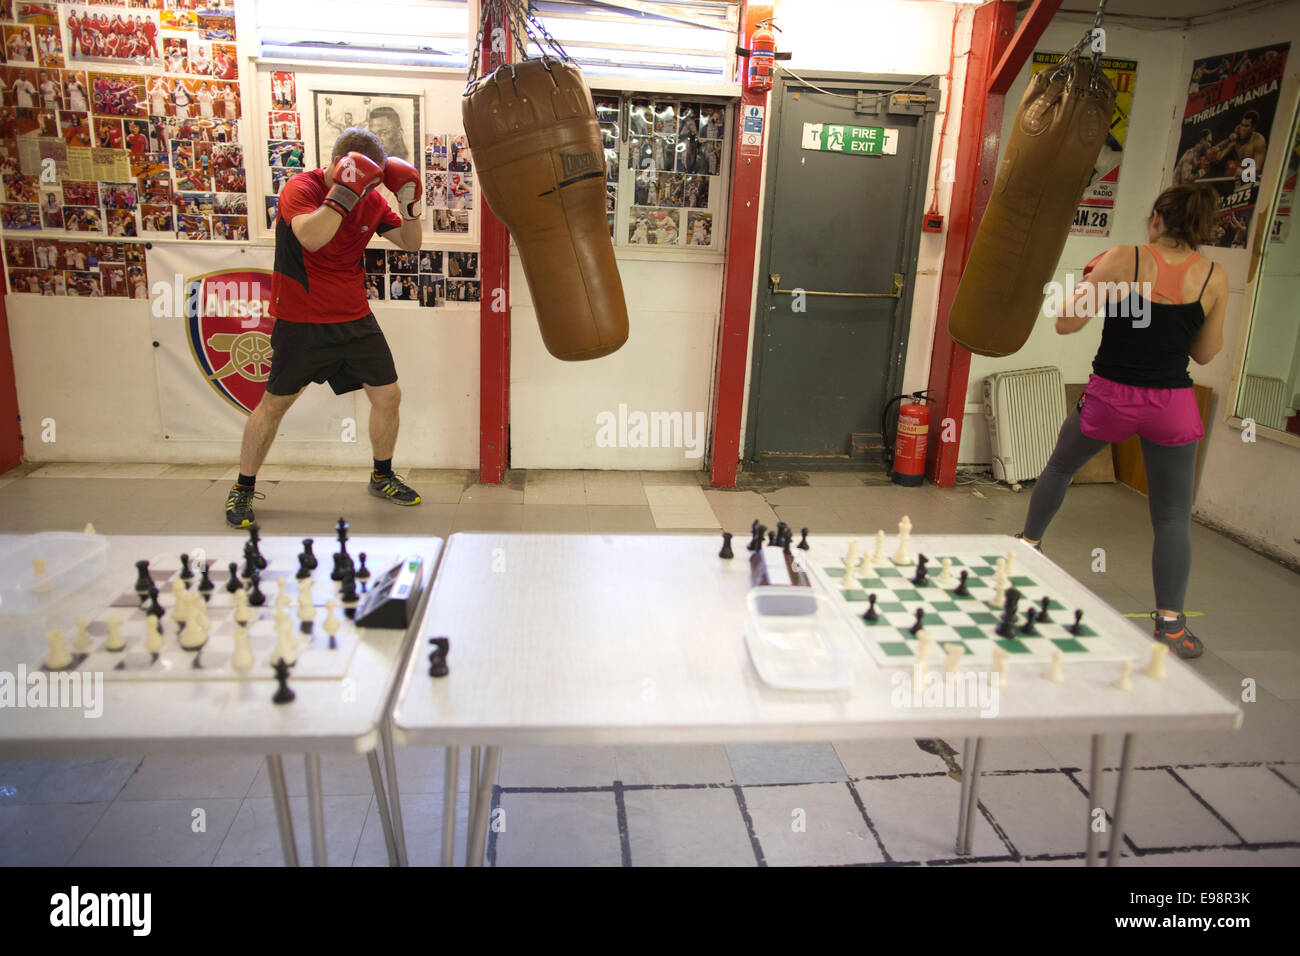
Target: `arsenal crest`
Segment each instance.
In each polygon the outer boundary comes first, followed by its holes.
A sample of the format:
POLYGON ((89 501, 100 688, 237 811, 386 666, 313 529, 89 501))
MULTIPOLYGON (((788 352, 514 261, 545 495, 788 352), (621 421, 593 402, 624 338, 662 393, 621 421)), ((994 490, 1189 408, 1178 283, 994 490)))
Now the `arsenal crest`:
POLYGON ((221 397, 247 415, 260 403, 270 371, 272 353, 270 333, 275 320, 268 313, 272 277, 269 271, 231 270, 213 273, 188 280, 184 300, 189 345, 198 367, 208 382, 221 397))

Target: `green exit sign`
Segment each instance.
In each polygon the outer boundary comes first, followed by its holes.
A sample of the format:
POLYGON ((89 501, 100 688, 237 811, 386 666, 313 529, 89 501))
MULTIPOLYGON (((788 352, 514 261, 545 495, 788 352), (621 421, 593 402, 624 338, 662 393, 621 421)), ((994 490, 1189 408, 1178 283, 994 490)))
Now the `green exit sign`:
POLYGON ((802 147, 808 149, 869 155, 892 155, 897 153, 897 129, 891 128, 804 123, 802 147))

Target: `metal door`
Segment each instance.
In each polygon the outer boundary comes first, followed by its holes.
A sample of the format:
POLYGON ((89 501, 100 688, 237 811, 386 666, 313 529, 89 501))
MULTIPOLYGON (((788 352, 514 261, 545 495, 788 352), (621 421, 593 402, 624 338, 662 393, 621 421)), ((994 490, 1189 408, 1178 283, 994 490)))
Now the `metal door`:
POLYGON ((801 73, 799 80, 781 72, 773 92, 753 365, 745 453, 751 468, 854 468, 881 455, 881 409, 900 386, 907 341, 934 113, 939 95, 936 78, 801 73), (870 149, 879 140, 895 142, 893 155, 843 151, 870 149), (839 131, 839 126, 884 129, 885 135, 839 131))

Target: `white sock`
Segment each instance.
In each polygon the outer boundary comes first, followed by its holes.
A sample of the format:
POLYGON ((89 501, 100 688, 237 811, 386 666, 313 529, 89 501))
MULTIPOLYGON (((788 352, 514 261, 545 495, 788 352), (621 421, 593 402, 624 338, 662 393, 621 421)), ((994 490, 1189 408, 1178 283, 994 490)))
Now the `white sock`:
POLYGON ((1169 617, 1164 615, 1160 615, 1161 619, 1166 621, 1175 622, 1179 619, 1177 616, 1173 617, 1169 617))

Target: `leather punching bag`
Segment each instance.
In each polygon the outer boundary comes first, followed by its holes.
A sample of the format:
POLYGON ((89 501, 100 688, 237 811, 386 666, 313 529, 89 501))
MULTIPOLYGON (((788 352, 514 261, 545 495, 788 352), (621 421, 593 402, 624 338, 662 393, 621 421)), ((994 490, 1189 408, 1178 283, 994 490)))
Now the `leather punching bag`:
POLYGON ((517 245, 546 349, 558 359, 573 361, 598 358, 618 350, 628 338, 628 315, 606 216, 605 157, 592 96, 576 64, 545 56, 503 66, 472 84, 461 102, 464 127, 484 197, 495 215, 504 223, 517 245))
POLYGON ((1089 181, 1113 116, 1115 89, 1099 69, 1094 76, 1089 61, 1075 59, 1072 65, 1067 61, 1033 75, 1019 106, 988 205, 979 226, 948 319, 950 337, 973 353, 999 357, 1017 352, 1027 339, 1042 308, 1045 284, 1053 279, 1080 198, 1089 181))

